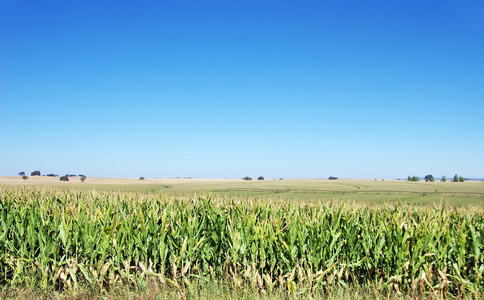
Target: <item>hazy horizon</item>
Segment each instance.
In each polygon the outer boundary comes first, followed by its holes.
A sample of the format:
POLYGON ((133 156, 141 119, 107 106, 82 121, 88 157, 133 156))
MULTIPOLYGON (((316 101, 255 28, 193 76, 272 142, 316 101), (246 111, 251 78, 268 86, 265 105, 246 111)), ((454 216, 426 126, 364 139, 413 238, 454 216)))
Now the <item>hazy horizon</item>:
POLYGON ((458 176, 483 179, 484 119, 484 3, 479 1, 334 2, 310 1, 246 1, 242 2, 208 1, 151 2, 140 4, 124 0, 113 3, 89 1, 76 2, 0 0, 0 79, 1 119, 0 176, 15 176, 19 171, 64 174, 83 174, 93 177, 146 177, 241 178, 245 176, 272 178, 404 178, 409 175, 458 176))

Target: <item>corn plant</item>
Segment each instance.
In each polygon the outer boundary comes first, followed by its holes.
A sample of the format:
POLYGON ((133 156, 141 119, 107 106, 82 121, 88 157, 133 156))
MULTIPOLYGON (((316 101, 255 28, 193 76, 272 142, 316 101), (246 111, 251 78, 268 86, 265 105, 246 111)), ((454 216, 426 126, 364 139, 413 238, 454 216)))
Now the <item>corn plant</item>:
POLYGON ((60 290, 73 290, 88 286, 104 289, 125 284, 135 289, 143 289, 149 280, 179 288, 226 279, 236 288, 249 288, 270 292, 275 290, 317 292, 337 287, 371 286, 382 292, 402 292, 411 295, 467 295, 482 297, 484 290, 484 244, 484 216, 483 212, 442 206, 414 206, 402 205, 365 206, 326 202, 317 202, 310 204, 296 204, 281 200, 215 198, 207 196, 177 199, 164 195, 143 195, 124 193, 79 192, 8 187, 0 187, 0 270, 2 286, 7 287, 30 285, 45 287, 53 286, 60 290))

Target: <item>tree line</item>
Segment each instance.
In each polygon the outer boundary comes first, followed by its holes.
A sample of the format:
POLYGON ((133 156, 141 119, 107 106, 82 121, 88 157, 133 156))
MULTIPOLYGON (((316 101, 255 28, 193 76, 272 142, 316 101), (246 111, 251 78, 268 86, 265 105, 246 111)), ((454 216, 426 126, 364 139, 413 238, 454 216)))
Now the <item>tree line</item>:
MULTIPOLYGON (((244 179, 242 180, 248 181, 252 180, 252 177, 247 176, 241 179, 244 179)), ((260 176, 256 179, 259 180, 264 180, 264 177, 262 176, 260 176)))
MULTIPOLYGON (((69 181, 69 178, 72 177, 79 177, 82 183, 83 182, 87 179, 86 178, 88 177, 83 174, 76 175, 74 174, 67 174, 65 175, 60 177, 60 181, 69 181)), ((41 175, 41 171, 37 170, 32 172, 30 176, 41 176, 54 177, 58 177, 60 176, 52 173, 45 175, 41 175)), ((26 180, 29 179, 29 178, 24 171, 20 172, 17 174, 22 177, 22 179, 26 180)))
MULTIPOLYGON (((463 176, 459 176, 456 174, 451 181, 452 182, 465 182, 465 178, 463 176)), ((430 174, 424 177, 424 180, 427 182, 434 182, 435 180, 434 176, 430 174)), ((413 175, 415 176, 408 176, 407 181, 413 181, 415 182, 420 181, 420 177, 413 175)), ((447 180, 446 176, 444 175, 443 174, 440 181, 442 182, 446 182, 447 180)))

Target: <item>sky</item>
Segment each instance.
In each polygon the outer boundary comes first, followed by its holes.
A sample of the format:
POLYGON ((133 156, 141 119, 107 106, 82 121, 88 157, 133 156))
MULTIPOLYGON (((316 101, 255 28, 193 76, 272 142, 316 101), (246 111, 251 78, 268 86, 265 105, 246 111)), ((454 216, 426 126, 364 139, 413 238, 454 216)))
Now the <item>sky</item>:
POLYGON ((174 177, 210 178, 241 178, 246 176, 272 178, 405 178, 409 175, 484 177, 484 1, 372 1, 260 1, 184 1, 66 1, 0 0, 0 176, 11 176, 40 169, 42 174, 83 174, 89 177, 167 178, 174 177))

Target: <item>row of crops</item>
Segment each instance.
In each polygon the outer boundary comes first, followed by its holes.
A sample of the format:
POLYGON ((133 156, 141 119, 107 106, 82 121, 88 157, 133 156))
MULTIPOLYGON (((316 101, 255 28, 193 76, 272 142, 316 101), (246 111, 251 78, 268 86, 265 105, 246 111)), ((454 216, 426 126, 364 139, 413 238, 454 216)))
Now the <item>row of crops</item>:
POLYGON ((88 286, 106 289, 121 285, 140 290, 149 279, 176 288, 180 288, 220 280, 235 286, 270 292, 276 289, 291 292, 304 290, 308 293, 327 290, 335 286, 345 288, 370 286, 382 292, 401 292, 413 295, 461 295, 482 296, 484 292, 484 216, 483 212, 441 206, 415 207, 401 205, 369 206, 324 203, 296 204, 283 201, 250 199, 218 199, 207 197, 192 197, 188 199, 177 199, 164 196, 50 190, 10 187, 0 187, 0 281, 3 288, 20 286, 53 287, 58 290, 74 290, 88 286))

